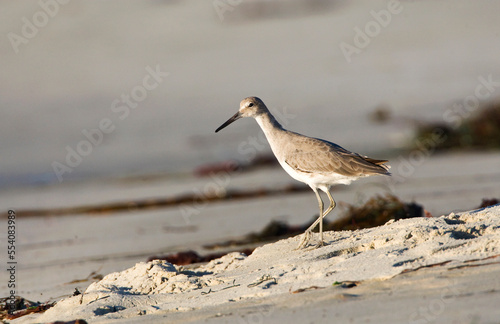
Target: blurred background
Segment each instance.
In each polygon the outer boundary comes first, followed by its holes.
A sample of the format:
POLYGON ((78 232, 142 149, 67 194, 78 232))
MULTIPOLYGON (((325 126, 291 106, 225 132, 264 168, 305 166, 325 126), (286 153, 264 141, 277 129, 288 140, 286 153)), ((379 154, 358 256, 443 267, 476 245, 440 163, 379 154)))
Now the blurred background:
MULTIPOLYGON (((238 110, 240 100, 248 96, 259 96, 270 106, 282 111, 284 107, 297 118, 289 121, 288 127, 311 136, 326 138, 359 152, 371 153, 398 145, 400 128, 382 129, 368 124, 367 115, 382 105, 397 115, 422 119, 439 119, 451 104, 473 94, 481 76, 500 80, 499 50, 500 38, 496 16, 497 2, 443 1, 399 1, 394 14, 389 11, 387 1, 263 1, 101 1, 60 3, 47 0, 15 2, 2 0, 0 103, 1 158, 0 181, 2 189, 21 184, 58 184, 52 165, 54 161, 66 164, 67 146, 75 150, 79 142, 86 139, 82 131, 98 128, 101 119, 111 119, 114 128, 72 171, 64 174, 63 180, 184 171, 204 163, 239 157, 236 144, 259 131, 254 123, 246 120, 215 136, 214 129, 238 110), (147 66, 168 73, 153 90, 137 91, 148 74, 147 66), (386 28, 377 22, 372 12, 389 12, 386 28), (375 36, 359 36, 355 29, 370 33, 375 36), (120 106, 131 107, 126 117, 120 106), (131 97, 128 105, 121 95, 131 97)), ((497 85, 492 95, 499 96, 497 85)))
POLYGON ((243 97, 260 96, 287 129, 333 141, 350 150, 381 159, 390 158, 394 180, 381 180, 385 189, 369 184, 339 189, 340 200, 358 204, 377 192, 391 191, 408 201, 417 200, 433 215, 477 207, 483 197, 500 197, 499 184, 498 127, 488 122, 499 120, 495 102, 500 96, 500 3, 495 1, 328 1, 324 0, 102 1, 40 1, 1 1, 0 39, 0 190, 3 212, 10 209, 31 211, 19 233, 21 269, 35 272, 23 287, 26 295, 55 286, 59 278, 47 279, 58 265, 70 270, 67 280, 99 268, 104 274, 155 253, 178 250, 179 246, 195 248, 209 241, 241 235, 263 227, 274 216, 298 223, 310 219, 316 211, 316 201, 311 190, 297 195, 212 205, 204 201, 175 208, 138 212, 145 199, 176 197, 180 194, 221 195, 229 188, 250 189, 295 183, 285 172, 273 167, 230 173, 271 152, 256 123, 248 119, 240 120, 216 135, 213 131, 236 112, 243 97), (69 217, 57 217, 60 208, 114 203, 123 203, 118 214, 96 217, 83 213, 69 217), (437 143, 425 146, 437 126, 453 141, 441 149, 437 143), (476 132, 494 141, 475 142, 476 132), (490 117, 481 117, 481 112, 493 106, 490 117), (209 176, 211 170, 224 171, 222 176, 209 176), (472 126, 467 123, 477 119, 484 124, 472 126), (227 160, 241 165, 227 168, 227 160), (45 286, 38 285, 43 276, 45 286))

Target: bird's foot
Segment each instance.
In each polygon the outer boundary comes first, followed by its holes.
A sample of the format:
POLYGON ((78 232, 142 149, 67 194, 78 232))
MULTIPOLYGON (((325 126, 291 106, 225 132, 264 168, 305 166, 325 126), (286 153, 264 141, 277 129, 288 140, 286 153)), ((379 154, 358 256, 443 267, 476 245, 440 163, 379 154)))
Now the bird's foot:
POLYGON ((327 245, 323 240, 321 240, 313 247, 315 248, 319 248, 324 246, 327 245))
POLYGON ((311 231, 307 230, 306 230, 303 235, 301 240, 299 244, 295 250, 299 250, 305 248, 309 243, 311 239, 312 234, 311 231))
POLYGON ((324 246, 328 245, 325 241, 321 240, 319 240, 316 244, 310 244, 313 234, 311 231, 305 231, 303 235, 301 240, 299 244, 295 250, 298 250, 303 249, 310 246, 311 245, 311 249, 319 248, 324 246))

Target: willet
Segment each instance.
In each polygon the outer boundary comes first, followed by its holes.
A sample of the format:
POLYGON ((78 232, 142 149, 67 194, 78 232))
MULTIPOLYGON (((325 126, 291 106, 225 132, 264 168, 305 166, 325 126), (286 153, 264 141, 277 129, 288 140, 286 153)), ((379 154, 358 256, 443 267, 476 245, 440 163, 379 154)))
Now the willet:
POLYGON ((347 150, 340 146, 331 142, 306 136, 284 129, 269 111, 261 99, 254 97, 248 97, 241 101, 239 111, 214 131, 219 131, 235 121, 243 117, 253 117, 261 127, 268 141, 273 152, 283 169, 293 178, 309 185, 316 195, 319 206, 319 218, 305 231, 304 235, 297 248, 302 248, 308 245, 312 235, 312 230, 319 224, 320 239, 318 245, 323 246, 323 218, 335 208, 336 204, 329 190, 334 184, 349 184, 353 181, 363 177, 374 175, 391 175, 387 170, 391 167, 384 164, 389 161, 372 159, 347 150), (318 189, 326 193, 330 201, 329 206, 325 211, 323 202, 319 194, 318 189))

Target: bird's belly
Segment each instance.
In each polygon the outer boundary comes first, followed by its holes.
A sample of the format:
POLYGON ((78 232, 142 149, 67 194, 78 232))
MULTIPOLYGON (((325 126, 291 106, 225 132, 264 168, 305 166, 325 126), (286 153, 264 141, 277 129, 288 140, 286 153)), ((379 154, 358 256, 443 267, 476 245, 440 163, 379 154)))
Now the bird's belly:
POLYGON ((336 173, 330 173, 326 174, 322 173, 312 173, 298 171, 291 167, 285 162, 279 161, 280 164, 285 171, 294 179, 307 184, 312 187, 326 186, 327 187, 337 184, 343 184, 348 185, 359 177, 346 176, 336 173))

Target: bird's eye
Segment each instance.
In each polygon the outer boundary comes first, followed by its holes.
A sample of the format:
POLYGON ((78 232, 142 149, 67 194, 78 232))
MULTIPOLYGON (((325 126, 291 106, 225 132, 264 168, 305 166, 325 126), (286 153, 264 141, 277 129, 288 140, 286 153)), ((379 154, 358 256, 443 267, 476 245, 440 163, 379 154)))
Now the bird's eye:
POLYGON ((249 103, 248 107, 252 107, 254 104, 253 103, 249 103))

